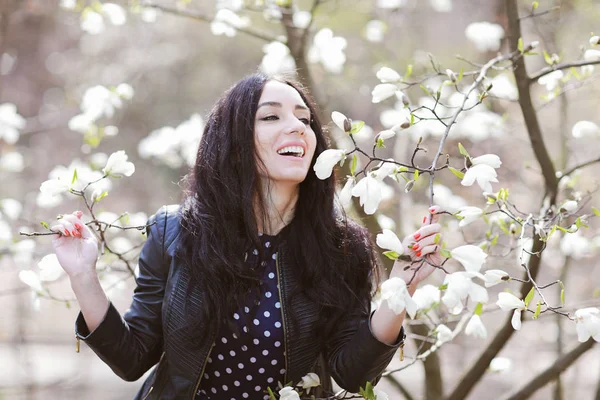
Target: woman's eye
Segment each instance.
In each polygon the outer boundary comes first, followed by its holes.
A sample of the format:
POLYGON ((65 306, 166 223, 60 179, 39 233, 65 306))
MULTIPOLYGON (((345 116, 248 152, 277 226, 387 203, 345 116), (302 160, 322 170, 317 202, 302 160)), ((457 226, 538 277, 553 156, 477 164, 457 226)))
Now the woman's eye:
POLYGON ((310 119, 308 118, 300 118, 299 120, 303 122, 305 125, 309 125, 310 123, 310 119))
POLYGON ((267 116, 263 118, 262 119, 262 120, 267 121, 273 121, 278 119, 278 117, 274 115, 270 115, 272 116, 267 116))

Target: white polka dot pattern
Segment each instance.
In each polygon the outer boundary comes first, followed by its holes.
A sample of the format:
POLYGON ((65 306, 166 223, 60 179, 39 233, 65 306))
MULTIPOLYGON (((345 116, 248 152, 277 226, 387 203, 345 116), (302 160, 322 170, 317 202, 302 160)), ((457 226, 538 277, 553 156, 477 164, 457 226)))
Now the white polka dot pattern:
POLYGON ((277 381, 284 382, 286 373, 283 343, 284 333, 282 327, 281 308, 278 289, 276 266, 276 237, 262 234, 260 237, 263 244, 262 254, 256 249, 249 250, 246 262, 263 269, 262 294, 258 302, 250 298, 245 306, 232 315, 233 321, 240 331, 232 333, 227 326, 222 326, 205 368, 205 372, 196 396, 196 400, 233 399, 268 398, 266 387, 274 389, 277 381))

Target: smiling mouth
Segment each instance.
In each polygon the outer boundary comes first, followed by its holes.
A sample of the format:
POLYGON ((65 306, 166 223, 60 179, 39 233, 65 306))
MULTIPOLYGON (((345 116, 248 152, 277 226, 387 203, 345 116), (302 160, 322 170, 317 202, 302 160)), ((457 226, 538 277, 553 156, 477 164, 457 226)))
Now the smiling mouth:
POLYGON ((292 156, 296 157, 301 158, 304 156, 304 149, 300 146, 287 146, 277 151, 278 154, 285 156, 292 156))

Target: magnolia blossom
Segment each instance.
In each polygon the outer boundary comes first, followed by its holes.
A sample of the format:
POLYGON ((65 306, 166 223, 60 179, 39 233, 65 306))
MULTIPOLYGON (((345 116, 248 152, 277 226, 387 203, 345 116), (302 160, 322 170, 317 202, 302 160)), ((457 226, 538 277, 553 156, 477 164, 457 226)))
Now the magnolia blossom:
POLYGON ((352 194, 352 190, 355 184, 355 178, 353 177, 348 177, 348 178, 344 186, 340 192, 338 197, 341 204, 344 208, 348 208, 351 204, 352 194))
POLYGON ((390 130, 384 130, 380 132, 379 133, 377 136, 377 140, 385 140, 393 137, 396 135, 397 131, 393 129, 388 129, 390 130))
POLYGON ((398 82, 401 78, 400 74, 394 70, 390 68, 386 67, 381 67, 376 74, 377 78, 383 83, 391 83, 398 82))
POLYGON ((477 272, 461 271, 445 275, 444 282, 447 286, 446 290, 441 300, 448 308, 451 314, 459 314, 464 308, 463 302, 464 302, 468 296, 474 303, 487 303, 488 299, 488 294, 486 289, 472 281, 472 277, 478 277, 483 280, 483 275, 477 272))
POLYGON ((2 215, 3 215, 12 220, 16 220, 20 215, 22 211, 23 207, 21 203, 17 200, 10 198, 4 198, 0 200, 0 219, 2 215))
POLYGON ((24 283, 30 287, 36 292, 41 293, 45 291, 43 287, 39 276, 34 271, 28 270, 23 270, 19 272, 19 279, 24 283))
POLYGON ((365 178, 361 179, 352 189, 352 196, 360 198, 360 205, 363 206, 366 214, 370 215, 375 213, 382 198, 382 183, 370 174, 368 174, 365 178))
POLYGON ((587 61, 600 61, 600 50, 593 49, 589 49, 585 51, 584 56, 584 60, 587 61))
POLYGON ((345 158, 345 151, 338 149, 329 149, 322 152, 318 157, 313 168, 318 178, 323 180, 328 178, 332 175, 333 168, 336 164, 345 158))
POLYGON ((411 297, 408 291, 405 281, 398 277, 394 277, 385 281, 381 286, 381 299, 387 301, 389 307, 395 314, 399 314, 406 309, 411 318, 414 318, 418 310, 418 306, 411 297))
POLYGON ((480 247, 472 245, 465 245, 456 248, 451 251, 452 257, 461 263, 467 271, 478 272, 481 268, 487 257, 487 255, 480 247))
POLYGON ((20 115, 17 112, 16 106, 11 103, 0 104, 0 139, 5 141, 8 144, 13 144, 17 142, 19 138, 19 130, 24 128, 26 123, 25 119, 20 115))
POLYGON ((0 156, 0 170, 8 172, 16 172, 14 173, 22 172, 24 168, 24 162, 23 155, 16 151, 10 151, 0 156))
POLYGON ((402 255, 404 252, 404 248, 401 242, 394 232, 385 228, 382 233, 377 235, 376 239, 376 243, 380 248, 396 252, 398 255, 402 255))
POLYGON ((440 302, 441 293, 438 287, 430 284, 427 284, 417 289, 412 297, 419 309, 427 309, 440 302))
POLYGON ((484 283, 486 287, 490 287, 494 286, 499 283, 500 283, 505 280, 503 278, 507 277, 510 275, 506 272, 501 270, 494 269, 492 270, 485 271, 484 276, 484 283))
POLYGON ((248 26, 250 22, 247 17, 241 17, 231 10, 227 8, 221 8, 217 13, 214 19, 211 23, 210 28, 212 33, 217 36, 220 35, 225 35, 229 37, 232 37, 236 35, 236 28, 242 28, 248 26))
POLYGON ((600 342, 600 310, 595 307, 580 309, 575 311, 576 330, 578 335, 578 340, 581 342, 586 342, 591 336, 595 341, 600 342))
POLYGON ((323 28, 314 36, 313 43, 307 55, 309 62, 314 63, 320 62, 326 70, 332 73, 338 74, 342 72, 346 59, 344 52, 347 45, 346 39, 338 36, 334 36, 332 30, 328 28, 323 28))
POLYGON ((378 165, 378 169, 374 173, 377 180, 382 181, 387 177, 395 173, 397 169, 397 165, 395 163, 395 159, 390 158, 384 161, 383 161, 378 165))
POLYGON ((343 114, 339 112, 335 111, 333 111, 331 115, 332 120, 338 128, 345 132, 348 130, 349 122, 348 118, 343 114))
POLYGON ((71 185, 67 181, 59 179, 52 179, 45 181, 41 184, 40 189, 41 193, 53 196, 69 191, 71 185))
POLYGON ((490 182, 498 182, 495 168, 499 168, 501 164, 501 160, 497 155, 491 154, 487 154, 482 156, 471 159, 472 166, 466 172, 461 182, 462 186, 471 186, 476 180, 480 188, 485 192, 492 192, 492 187, 490 182))
POLYGON ((52 253, 47 255, 42 258, 38 264, 40 271, 39 278, 43 281, 54 281, 60 277, 63 273, 63 269, 60 264, 56 255, 57 254, 52 253))
POLYGON ((462 207, 456 215, 462 218, 459 223, 459 227, 464 227, 478 219, 483 215, 483 210, 477 207, 467 206, 466 207, 462 207))
POLYGON ((86 90, 83 96, 81 104, 81 109, 86 116, 94 121, 103 116, 110 118, 114 115, 115 108, 122 108, 123 103, 119 94, 110 90, 103 86, 97 85, 86 90))
POLYGON ((401 7, 406 4, 406 0, 377 0, 377 7, 385 9, 391 9, 401 7))
POLYGON ((564 210, 568 212, 573 212, 578 209, 578 205, 577 201, 576 201, 571 200, 567 201, 561 205, 560 209, 564 210))
POLYGON ((593 122, 583 120, 576 122, 572 129, 572 137, 579 138, 589 136, 596 136, 600 134, 600 127, 593 122))
POLYGON ((300 396, 299 395, 292 387, 287 386, 279 390, 279 400, 300 400, 300 396))
POLYGON ((112 177, 119 178, 126 176, 130 176, 135 172, 135 167, 133 163, 127 161, 128 157, 125 152, 125 151, 121 150, 111 154, 108 160, 104 169, 102 170, 104 174, 112 177))
POLYGON ((477 22, 469 24, 465 31, 465 34, 468 39, 476 45, 477 50, 481 52, 492 51, 498 51, 501 45, 501 41, 504 37, 505 33, 503 28, 500 25, 487 22, 477 22))
POLYGON ((475 314, 470 318, 465 329, 465 334, 470 336, 474 336, 483 339, 487 338, 487 331, 479 315, 475 314))
POLYGON ((119 5, 112 3, 103 3, 101 6, 102 11, 106 17, 110 20, 111 23, 116 26, 125 24, 127 19, 125 10, 119 5))
POLYGON ((518 91, 515 85, 509 75, 505 74, 500 74, 493 78, 491 82, 492 88, 489 92, 494 96, 505 99, 512 100, 518 100, 518 91))
POLYGON ((581 229, 573 233, 565 233, 563 237, 560 242, 560 249, 562 253, 566 256, 572 257, 573 259, 578 260, 592 255, 592 244, 588 238, 583 235, 581 229))
POLYGON ((498 294, 498 300, 496 303, 502 310, 507 311, 514 310, 513 316, 511 320, 511 324, 515 330, 520 330, 521 326, 521 312, 526 309, 524 301, 511 294, 506 292, 503 292, 498 294))
POLYGON ((377 43, 382 42, 384 38, 385 32, 387 30, 387 26, 384 21, 378 20, 370 20, 366 25, 364 29, 364 35, 367 41, 377 43))
POLYGON ((307 28, 310 23, 312 18, 312 14, 310 12, 306 11, 296 11, 293 15, 293 22, 294 26, 298 28, 303 29, 307 28))
POLYGON ((372 103, 379 103, 388 98, 395 95, 399 88, 395 84, 389 83, 383 83, 375 86, 375 87, 372 91, 372 103))
POLYGON ((92 35, 96 35, 100 33, 104 32, 105 28, 104 20, 102 15, 93 10, 88 8, 86 11, 81 14, 80 26, 82 30, 92 35))
POLYGON ((263 50, 264 54, 260 67, 262 71, 268 74, 274 74, 292 71, 296 69, 296 65, 294 59, 291 55, 289 48, 284 44, 278 41, 275 41, 263 46, 263 50))
POLYGON ((301 382, 297 383, 304 389, 306 389, 306 393, 309 394, 310 390, 310 388, 315 387, 317 387, 321 385, 320 379, 318 375, 312 372, 311 372, 306 375, 302 377, 301 382))
POLYGON ((545 86, 546 90, 550 92, 554 90, 559 84, 564 75, 563 70, 556 70, 539 78, 537 82, 541 85, 545 86))
POLYGON ((509 358, 503 357, 496 357, 490 361, 489 369, 491 372, 502 373, 507 371, 511 368, 512 364, 512 362, 509 358))
POLYGON ((436 327, 435 331, 437 332, 436 337, 437 335, 437 340, 438 344, 444 343, 449 341, 453 339, 453 334, 452 330, 445 325, 441 324, 436 327))

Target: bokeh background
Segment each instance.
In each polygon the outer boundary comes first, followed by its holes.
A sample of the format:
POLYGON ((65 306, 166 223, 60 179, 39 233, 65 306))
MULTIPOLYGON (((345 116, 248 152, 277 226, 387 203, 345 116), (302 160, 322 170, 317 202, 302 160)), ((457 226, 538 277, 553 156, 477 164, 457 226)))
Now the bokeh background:
MULTIPOLYGON (((193 159, 206 115, 220 94, 243 76, 260 69, 272 72, 294 65, 285 49, 265 39, 287 35, 274 3, 244 1, 155 1, 173 12, 141 8, 138 2, 115 1, 125 9, 126 23, 104 14, 104 30, 82 15, 83 6, 98 7, 104 2, 41 0, 1 0, 0 5, 0 104, 14 104, 18 117, 6 107, 0 113, 0 399, 132 399, 142 382, 124 383, 82 343, 80 354, 75 353, 74 322, 78 310, 66 276, 57 274, 44 281, 45 295, 36 294, 19 276, 19 271, 41 272, 37 262, 51 252, 50 237, 22 237, 18 231, 42 231, 40 221, 52 222, 58 214, 84 208, 81 199, 67 195, 44 197, 38 188, 53 174, 71 174, 75 167, 82 178, 95 176, 113 151, 124 150, 136 167, 135 174, 102 187, 110 192, 96 207, 104 221, 112 221, 127 211, 123 224, 140 225, 162 205, 180 202, 181 180, 193 159), (98 85, 109 88, 129 84, 134 96, 124 95, 111 118, 105 115, 81 133, 73 123, 87 90, 98 85), (231 22, 267 37, 236 31, 231 37, 231 22), (218 10, 229 6, 241 20, 218 10), (218 13, 227 23, 210 22, 218 13)), ((507 28, 505 4, 500 0, 325 0, 315 9, 307 46, 312 89, 338 147, 348 146, 347 138, 329 122, 333 109, 368 124, 356 139, 369 151, 376 133, 395 124, 403 114, 393 100, 373 105, 370 92, 379 82, 374 74, 383 65, 405 74, 410 63, 415 77, 431 72, 432 62, 455 71, 470 71, 507 48, 504 32, 487 45, 476 39, 490 32, 467 34, 470 24, 485 21, 507 28), (322 32, 330 27, 333 38, 322 32)), ((498 154, 503 162, 496 188, 509 187, 512 201, 526 213, 540 208, 542 182, 516 99, 514 80, 510 72, 493 71, 489 77, 500 76, 485 106, 460 122, 444 148, 455 165, 461 166, 456 143, 462 142, 472 155, 498 154)), ((600 124, 599 71, 577 68, 561 77, 531 85, 546 143, 559 171, 599 156, 600 136, 594 129, 572 130, 579 120, 600 124)), ((574 324, 547 314, 538 321, 526 321, 468 398, 477 399, 501 398, 553 363, 559 354, 577 343, 574 324)), ((540 41, 540 49, 559 56, 563 62, 582 59, 592 32, 600 33, 600 2, 595 0, 540 0, 542 16, 522 20, 524 42, 540 41)), ((562 279, 566 286, 568 308, 600 305, 600 282, 598 222, 590 221, 590 227, 569 238, 557 234, 548 247, 540 282, 562 279)), ((380 226, 407 233, 418 225, 428 206, 427 185, 421 181, 407 194, 403 184, 388 183, 377 219, 380 226)), ((562 375, 563 399, 600 399, 600 352, 596 345, 562 375)), ((488 340, 460 336, 439 351, 445 392, 449 392, 471 361, 488 345, 488 340)), ((420 136, 429 152, 418 156, 417 163, 430 163, 440 138, 439 125, 417 124, 388 142, 381 155, 408 161, 420 136)), ((108 254, 101 262, 103 282, 116 306, 123 312, 130 302, 135 280, 108 254)), ((436 201, 451 210, 467 204, 484 207, 480 191, 464 187, 446 170, 436 178, 436 201)), ((416 399, 424 398, 424 368, 419 362, 394 375, 395 383, 383 378, 380 387, 394 399, 403 398, 398 383, 416 399)), ((561 186, 563 199, 589 195, 594 206, 598 168, 592 165, 561 186)), ((451 245, 476 242, 485 235, 484 222, 459 231, 456 219, 446 218, 447 239, 451 245)), ((491 256, 487 264, 520 275, 515 240, 509 240, 491 256)), ((140 244, 144 237, 136 231, 116 232, 109 239, 120 250, 140 244)), ((483 319, 490 333, 501 324, 507 314, 497 310, 484 313, 483 319)), ((526 57, 529 72, 546 67, 542 54, 526 57)), ((532 397, 546 400, 557 396, 552 382, 532 397)), ((422 104, 424 94, 418 86, 406 91, 412 104, 422 104)), ((311 11, 312 1, 294 1, 295 11, 311 11)), ((445 78, 427 80, 426 85, 436 89, 445 78)), ((522 16, 531 12, 531 2, 522 1, 522 16)), ((558 302, 559 289, 548 292, 548 298, 558 302)), ((406 356, 415 355, 416 345, 407 344, 406 356)), ((305 27, 307 13, 293 22, 305 27)), ((442 97, 449 98, 453 92, 445 86, 442 97)), ((406 365, 395 358, 390 368, 406 365)), ((433 276, 432 282, 441 283, 443 276, 433 276)))

